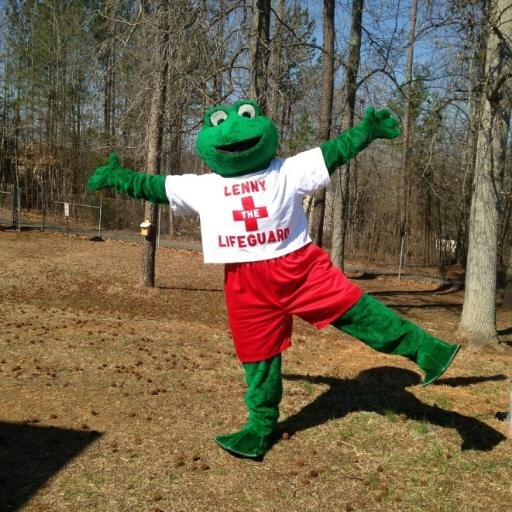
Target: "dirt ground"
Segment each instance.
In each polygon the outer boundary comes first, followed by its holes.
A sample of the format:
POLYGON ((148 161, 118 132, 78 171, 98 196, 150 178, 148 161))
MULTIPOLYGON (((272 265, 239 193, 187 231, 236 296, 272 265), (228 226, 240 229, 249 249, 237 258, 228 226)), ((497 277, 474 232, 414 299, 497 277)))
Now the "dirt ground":
MULTIPOLYGON (((512 359, 508 353, 475 353, 465 348, 439 383, 423 388, 413 363, 375 352, 331 327, 318 331, 298 320, 295 325, 294 345, 284 356, 284 392, 280 428, 283 436, 261 462, 238 459, 221 450, 212 440, 215 435, 237 430, 245 421, 243 371, 234 356, 224 308, 222 266, 204 266, 200 252, 159 249, 156 289, 138 288, 140 246, 125 242, 94 242, 74 236, 46 233, 1 231, 0 240, 0 510, 105 512, 232 511, 509 511, 512 494, 512 441, 504 437, 510 392, 512 359)), ((434 334, 453 340, 464 297, 460 289, 425 280, 398 280, 393 277, 353 275, 360 286, 434 334)), ((497 311, 501 342, 512 345, 512 312, 497 311)))

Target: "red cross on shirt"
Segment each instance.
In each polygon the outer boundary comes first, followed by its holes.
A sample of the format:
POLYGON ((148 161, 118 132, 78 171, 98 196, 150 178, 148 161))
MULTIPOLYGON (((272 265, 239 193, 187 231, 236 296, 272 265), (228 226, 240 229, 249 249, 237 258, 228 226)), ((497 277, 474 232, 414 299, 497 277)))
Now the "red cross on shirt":
POLYGON ((243 210, 233 210, 233 219, 236 221, 244 221, 245 225, 246 231, 258 231, 258 219, 264 218, 268 217, 267 207, 255 207, 253 196, 241 197, 243 210))

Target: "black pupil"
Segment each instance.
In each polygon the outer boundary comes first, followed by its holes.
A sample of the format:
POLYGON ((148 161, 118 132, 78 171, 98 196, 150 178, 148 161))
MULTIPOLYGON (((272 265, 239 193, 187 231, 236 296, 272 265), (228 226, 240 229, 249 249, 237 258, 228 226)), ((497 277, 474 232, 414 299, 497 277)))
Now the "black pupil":
POLYGON ((223 118, 221 118, 217 120, 217 125, 219 125, 225 121, 225 119, 223 118))
POLYGON ((247 117, 251 117, 251 116, 250 112, 246 111, 244 112, 243 112, 242 116, 247 117))

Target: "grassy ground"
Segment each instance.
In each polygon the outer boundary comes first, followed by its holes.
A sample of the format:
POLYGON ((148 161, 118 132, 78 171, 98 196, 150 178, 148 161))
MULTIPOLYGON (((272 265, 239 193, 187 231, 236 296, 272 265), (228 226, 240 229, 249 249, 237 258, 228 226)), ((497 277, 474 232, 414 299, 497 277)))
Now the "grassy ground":
MULTIPOLYGON (((126 242, 93 243, 70 235, 1 232, 0 240, 0 510, 47 511, 262 511, 509 511, 512 492, 512 443, 503 436, 506 422, 499 420, 508 409, 511 359, 507 354, 476 354, 464 349, 444 378, 437 384, 422 389, 414 365, 397 358, 375 353, 331 328, 319 331, 296 321, 294 347, 284 355, 284 394, 280 440, 261 463, 233 458, 215 445, 213 436, 237 429, 245 421, 243 373, 233 353, 225 315, 221 267, 203 265, 199 253, 162 249, 158 256, 158 289, 144 290, 137 287, 140 247, 126 242)), ((358 284, 435 334, 452 340, 460 311, 462 293, 431 282, 401 281, 388 277, 358 280, 358 284)), ((502 341, 511 342, 512 313, 497 312, 502 341)))

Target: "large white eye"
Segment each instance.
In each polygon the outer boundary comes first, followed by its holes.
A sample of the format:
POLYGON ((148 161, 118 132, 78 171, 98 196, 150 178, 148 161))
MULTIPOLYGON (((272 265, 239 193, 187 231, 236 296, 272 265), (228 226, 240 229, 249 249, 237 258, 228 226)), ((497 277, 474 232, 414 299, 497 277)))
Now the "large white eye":
POLYGON ((210 117, 210 121, 214 127, 220 124, 226 120, 228 116, 227 117, 227 113, 222 110, 216 110, 210 117))
POLYGON ((239 107, 238 111, 238 115, 241 116, 245 117, 254 118, 256 115, 256 111, 254 106, 250 104, 244 104, 239 107))

